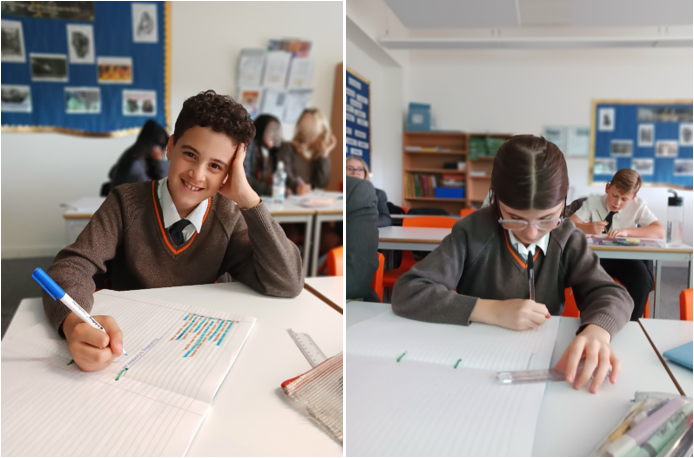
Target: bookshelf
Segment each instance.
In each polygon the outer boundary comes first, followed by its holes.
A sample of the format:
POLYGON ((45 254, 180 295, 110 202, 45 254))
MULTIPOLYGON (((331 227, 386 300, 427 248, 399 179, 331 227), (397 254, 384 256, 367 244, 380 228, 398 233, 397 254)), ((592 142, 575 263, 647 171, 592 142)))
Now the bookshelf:
POLYGON ((489 190, 494 157, 469 153, 471 142, 478 149, 484 140, 496 148, 498 143, 507 140, 513 134, 490 133, 435 132, 404 132, 403 137, 403 208, 438 207, 453 215, 458 215, 461 209, 481 205, 489 190), (436 192, 433 188, 434 179, 437 187, 442 187, 444 174, 446 178, 464 181, 464 197, 451 196, 435 197, 436 192), (457 165, 454 169, 445 167, 445 163, 457 165), (458 164, 464 165, 464 169, 457 169, 458 164), (420 175, 433 178, 414 178, 420 175))

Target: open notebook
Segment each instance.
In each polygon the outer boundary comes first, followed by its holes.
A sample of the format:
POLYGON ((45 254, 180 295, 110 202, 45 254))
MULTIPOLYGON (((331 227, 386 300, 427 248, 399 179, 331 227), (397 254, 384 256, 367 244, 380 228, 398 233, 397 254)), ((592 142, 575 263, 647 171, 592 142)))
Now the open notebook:
POLYGON ((389 311, 348 328, 347 343, 347 456, 530 456, 545 384, 501 385, 495 377, 497 371, 549 368, 559 323, 559 318, 551 318, 536 330, 517 332, 497 327, 474 323, 468 327, 420 322, 399 317, 389 311))
POLYGON ((2 456, 180 456, 184 455, 211 405, 215 395, 255 324, 255 318, 230 313, 214 312, 199 308, 153 299, 124 295, 103 289, 95 294, 92 314, 114 316, 124 333, 124 344, 130 355, 118 357, 107 369, 87 374, 71 363, 69 348, 48 322, 39 323, 17 337, 2 341, 2 456))

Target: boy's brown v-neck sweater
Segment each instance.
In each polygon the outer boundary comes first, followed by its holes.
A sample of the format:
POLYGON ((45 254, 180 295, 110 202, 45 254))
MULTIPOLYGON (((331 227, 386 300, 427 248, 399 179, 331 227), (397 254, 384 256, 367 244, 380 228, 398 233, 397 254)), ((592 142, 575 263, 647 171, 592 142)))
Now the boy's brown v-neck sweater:
MULTIPOLYGON (((495 218, 492 207, 487 207, 472 213, 455 224, 450 235, 443 240, 439 247, 401 276, 394 286, 392 305, 394 314, 423 321, 468 325, 471 314, 479 298, 495 300, 521 299, 529 297, 529 285, 525 261, 512 246, 505 231, 495 218)), ((572 287, 581 316, 581 328, 588 324, 598 325, 614 335, 629 321, 634 302, 625 289, 610 278, 601 267, 598 258, 589 247, 585 235, 569 220, 565 220, 561 226, 551 232, 546 254, 539 251, 535 260, 536 302, 546 305, 551 315, 561 315, 564 307, 565 288, 572 287)))
MULTIPOLYGON (((111 290, 131 290, 213 283, 226 274, 264 294, 282 297, 295 297, 303 288, 302 262, 298 248, 290 241, 262 203, 250 209, 242 210, 235 203, 216 193, 210 200, 200 233, 196 233, 189 241, 177 247, 164 227, 160 204, 156 194, 156 181, 121 185, 113 189, 74 243, 59 252, 47 273, 76 301, 87 311, 91 310, 95 288, 94 275, 106 273, 106 262, 112 261, 109 271, 111 290)), ((43 302, 45 313, 58 330, 69 311, 60 301, 54 301, 43 291, 43 302)))

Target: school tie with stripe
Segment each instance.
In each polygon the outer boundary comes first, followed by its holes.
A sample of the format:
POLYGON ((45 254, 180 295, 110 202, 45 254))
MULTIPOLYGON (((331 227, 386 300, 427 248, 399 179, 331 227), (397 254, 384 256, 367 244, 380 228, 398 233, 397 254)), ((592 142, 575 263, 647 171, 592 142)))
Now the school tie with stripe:
POLYGON ((180 245, 184 243, 183 229, 191 222, 186 219, 181 219, 169 227, 169 233, 175 245, 180 245))
POLYGON ((605 232, 608 233, 609 233, 612 223, 613 217, 617 212, 610 211, 606 218, 605 217, 605 222, 607 222, 608 223, 606 227, 605 228, 605 232))

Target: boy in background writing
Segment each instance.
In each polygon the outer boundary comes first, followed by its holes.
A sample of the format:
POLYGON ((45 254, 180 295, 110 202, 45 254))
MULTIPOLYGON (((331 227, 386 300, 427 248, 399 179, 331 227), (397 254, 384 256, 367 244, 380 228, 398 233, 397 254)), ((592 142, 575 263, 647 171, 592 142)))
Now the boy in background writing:
MULTIPOLYGON (((114 188, 75 242, 58 253, 48 273, 72 298, 89 312, 93 304, 94 276, 106 274, 108 262, 112 290, 128 290, 214 283, 227 280, 228 275, 262 293, 273 296, 293 297, 299 294, 303 286, 302 264, 298 248, 289 240, 248 183, 243 166, 247 146, 256 132, 253 122, 244 108, 230 98, 209 90, 186 99, 165 149, 170 165, 167 177, 160 180, 120 185, 114 188)), ((84 323, 59 301, 53 301, 44 291, 43 296, 44 310, 60 334, 66 337, 75 363, 84 371, 96 371, 108 366, 114 358, 122 353, 123 334, 112 316, 94 316, 108 333, 104 333, 84 323)))
MULTIPOLYGON (((611 182, 606 185, 605 194, 588 197, 579 209, 569 218, 587 235, 597 235, 606 233, 608 237, 624 237, 665 238, 665 230, 653 213, 649 210, 645 201, 637 197, 642 181, 638 173, 630 169, 621 169, 614 176, 611 182)), ((617 259, 601 259, 600 264, 608 274, 624 285, 634 301, 634 309, 631 316, 632 322, 642 317, 649 294, 654 288, 653 261, 617 259)))

